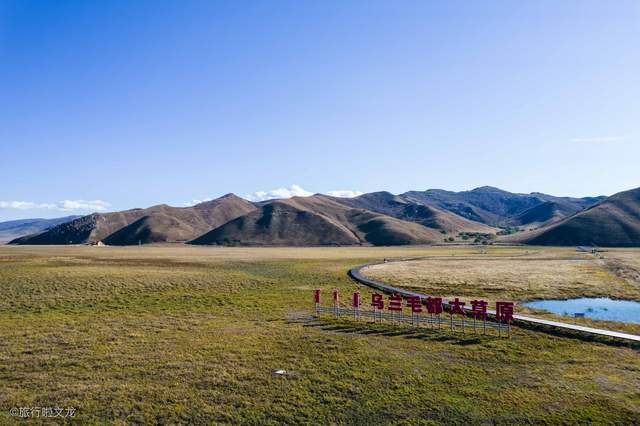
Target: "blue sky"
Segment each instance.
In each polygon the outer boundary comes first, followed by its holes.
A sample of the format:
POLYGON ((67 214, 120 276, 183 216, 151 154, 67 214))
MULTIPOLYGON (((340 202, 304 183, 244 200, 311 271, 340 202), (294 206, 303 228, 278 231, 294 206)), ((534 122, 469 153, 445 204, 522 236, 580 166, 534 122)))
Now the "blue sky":
POLYGON ((463 190, 488 184, 517 192, 539 191, 559 195, 610 194, 640 185, 640 2, 636 1, 338 1, 52 1, 4 0, 0 2, 0 220, 37 216, 48 217, 162 204, 180 205, 233 192, 241 196, 315 192, 388 190, 395 193, 432 188, 463 190))

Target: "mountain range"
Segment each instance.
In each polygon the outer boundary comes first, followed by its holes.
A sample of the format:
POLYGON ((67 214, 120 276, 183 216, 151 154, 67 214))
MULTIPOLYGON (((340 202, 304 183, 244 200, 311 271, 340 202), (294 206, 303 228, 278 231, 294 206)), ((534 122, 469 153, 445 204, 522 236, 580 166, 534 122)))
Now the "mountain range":
POLYGON ((96 213, 71 220, 12 240, 10 244, 76 244, 102 242, 108 245, 128 245, 173 242, 208 245, 298 246, 349 245, 386 245, 427 244, 467 240, 470 235, 500 241, 542 245, 640 246, 640 188, 606 197, 558 197, 540 193, 520 194, 486 186, 467 191, 455 192, 438 189, 411 191, 397 195, 382 191, 364 194, 354 198, 333 197, 320 194, 259 202, 251 202, 231 194, 190 207, 155 206, 110 213, 96 213))
POLYGON ((592 246, 631 247, 640 245, 640 188, 616 194, 565 219, 519 236, 518 242, 537 245, 571 245, 592 246))
POLYGON ((0 222, 0 244, 3 244, 20 237, 31 234, 37 234, 63 223, 71 221, 80 217, 81 216, 68 216, 54 219, 44 219, 40 218, 15 220, 3 222, 0 222))
POLYGON ((109 245, 127 245, 162 242, 186 242, 257 208, 254 204, 232 194, 228 194, 215 200, 198 204, 192 207, 173 207, 165 204, 153 206, 145 209, 133 209, 109 213, 94 213, 56 226, 44 232, 15 239, 11 244, 71 244, 90 243, 100 241, 109 245))

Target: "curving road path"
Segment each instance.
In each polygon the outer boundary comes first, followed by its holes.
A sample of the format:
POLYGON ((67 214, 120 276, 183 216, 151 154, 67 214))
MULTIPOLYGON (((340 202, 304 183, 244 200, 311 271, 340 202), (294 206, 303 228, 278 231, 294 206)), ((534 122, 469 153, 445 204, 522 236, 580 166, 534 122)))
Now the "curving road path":
MULTIPOLYGON (((640 336, 626 333, 607 330, 543 319, 515 314, 514 318, 517 325, 530 328, 549 328, 564 331, 575 332, 586 335, 610 338, 623 341, 640 343, 640 336)), ((349 270, 349 275, 354 279, 360 283, 389 294, 393 293, 405 296, 416 296, 427 299, 428 295, 413 292, 365 277, 361 272, 366 267, 380 264, 386 262, 377 262, 358 266, 349 270)), ((495 311, 488 310, 489 316, 495 316, 495 311)), ((393 260, 392 262, 398 262, 412 260, 414 259, 393 260)), ((469 306, 464 309, 470 310, 469 306)))

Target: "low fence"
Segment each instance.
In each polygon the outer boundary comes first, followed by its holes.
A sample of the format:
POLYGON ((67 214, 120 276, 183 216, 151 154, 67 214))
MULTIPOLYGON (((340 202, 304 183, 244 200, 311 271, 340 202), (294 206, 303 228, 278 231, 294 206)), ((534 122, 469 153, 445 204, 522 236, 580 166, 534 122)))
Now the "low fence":
POLYGON ((403 313, 378 310, 368 310, 351 308, 338 306, 328 307, 324 307, 316 304, 315 310, 317 316, 324 314, 330 314, 337 317, 347 317, 357 320, 366 320, 376 322, 386 322, 406 324, 416 327, 420 327, 438 330, 443 329, 465 333, 496 334, 499 336, 510 337, 511 333, 510 321, 500 322, 496 322, 485 319, 468 319, 464 316, 457 317, 453 315, 433 315, 429 314, 425 315, 417 314, 407 315, 403 313))

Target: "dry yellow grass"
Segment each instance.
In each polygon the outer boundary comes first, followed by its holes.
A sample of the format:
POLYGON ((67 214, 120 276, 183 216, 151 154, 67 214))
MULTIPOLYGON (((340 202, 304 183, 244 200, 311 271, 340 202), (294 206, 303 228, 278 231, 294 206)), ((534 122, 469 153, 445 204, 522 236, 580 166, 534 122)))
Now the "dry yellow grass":
POLYGON ((517 257, 495 257, 490 255, 472 258, 464 256, 431 258, 402 262, 395 262, 367 267, 363 272, 369 277, 418 289, 429 290, 436 294, 455 294, 467 296, 496 297, 506 297, 517 300, 526 300, 536 298, 572 297, 581 295, 588 296, 609 296, 619 298, 636 298, 640 300, 640 288, 634 286, 617 277, 603 267, 593 256, 585 254, 568 255, 563 253, 551 253, 543 252, 517 257))
POLYGON ((640 252, 637 250, 632 250, 616 249, 604 252, 599 255, 600 261, 607 269, 613 272, 618 276, 639 287, 640 287, 640 252))
MULTIPOLYGON (((320 321, 306 321, 312 310, 311 289, 319 287, 326 297, 334 287, 346 295, 357 288, 366 296, 369 292, 345 276, 349 268, 386 257, 439 256, 483 257, 474 248, 426 247, 397 248, 229 249, 165 246, 136 248, 48 247, 0 247, 0 424, 16 423, 9 413, 10 407, 77 407, 79 424, 310 424, 321 422, 340 424, 431 424, 454 423, 508 424, 538 423, 555 424, 613 423, 632 424, 640 421, 640 360, 637 350, 555 336, 514 327, 511 339, 465 335, 353 321, 338 321, 328 316, 320 321), (283 378, 272 373, 282 367, 291 373, 283 378)), ((489 253, 493 258, 527 253, 522 249, 490 248, 489 253)))
MULTIPOLYGON (((177 244, 160 244, 156 245, 118 247, 114 246, 100 247, 78 246, 0 246, 0 261, 16 258, 26 258, 41 257, 66 259, 73 258, 100 259, 151 259, 155 261, 167 260, 174 262, 198 262, 202 263, 233 260, 298 259, 337 259, 341 258, 360 259, 374 259, 423 256, 432 255, 479 255, 482 249, 468 246, 416 246, 394 247, 289 247, 234 247, 196 246, 177 244)), ((497 255, 519 254, 527 252, 527 249, 516 247, 506 247, 502 248, 485 248, 484 250, 497 255)))
MULTIPOLYGON (((621 299, 640 300, 640 285, 628 276, 629 265, 640 264, 640 250, 619 250, 607 252, 604 259, 587 253, 578 253, 573 249, 543 249, 537 248, 523 254, 500 256, 490 253, 478 256, 457 255, 445 257, 433 255, 423 259, 374 265, 363 270, 365 275, 374 279, 414 290, 419 292, 447 297, 483 298, 492 302, 499 298, 519 302, 536 299, 561 299, 579 297, 608 297, 621 299)), ((584 319, 582 323, 640 333, 640 326, 632 324, 614 324, 584 319)), ((519 312, 532 313, 529 309, 519 306, 519 312)), ((550 317, 549 313, 535 312, 539 315, 550 317)))

